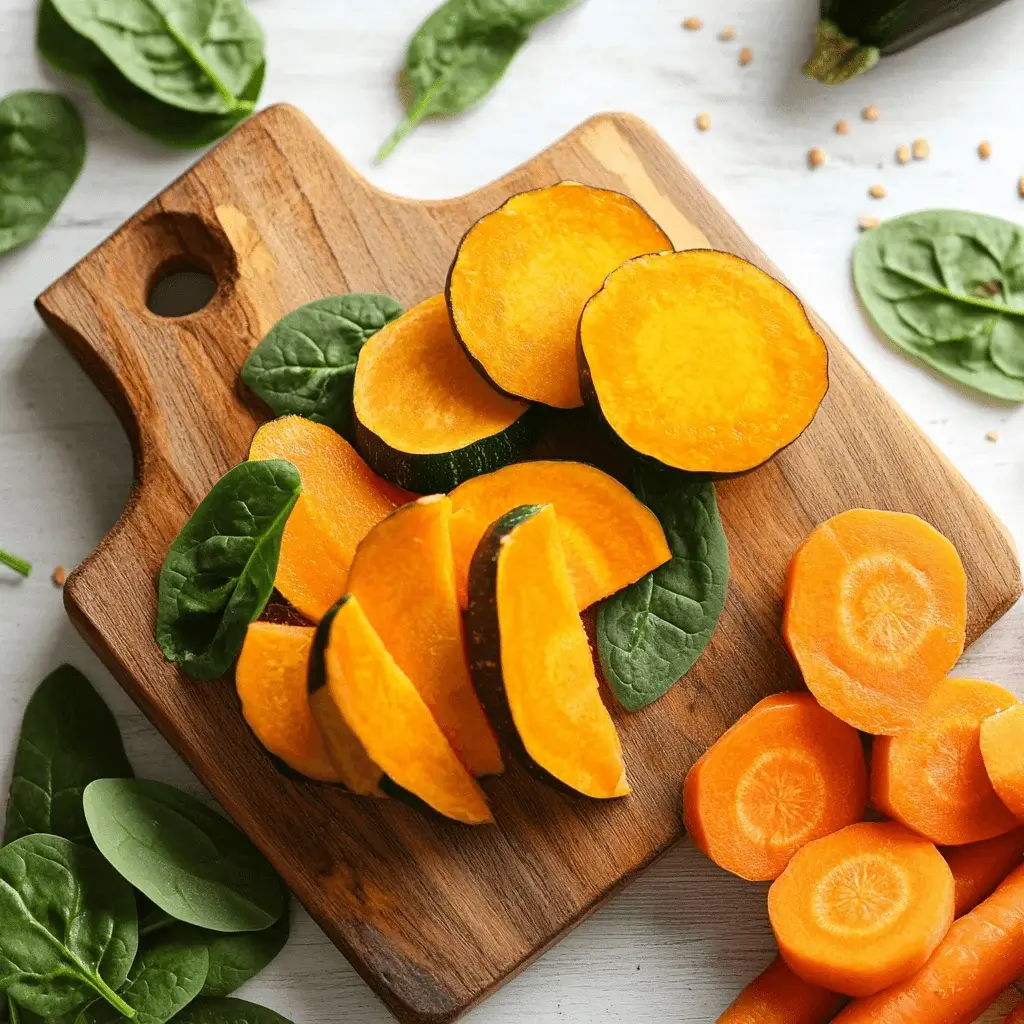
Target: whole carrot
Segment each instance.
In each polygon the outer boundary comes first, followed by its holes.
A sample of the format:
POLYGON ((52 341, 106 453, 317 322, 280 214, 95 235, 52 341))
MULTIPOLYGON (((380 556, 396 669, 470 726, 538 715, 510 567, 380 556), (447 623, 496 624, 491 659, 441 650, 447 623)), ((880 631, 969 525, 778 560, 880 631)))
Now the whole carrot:
POLYGON ((999 887, 992 896, 954 923, 927 963, 907 980, 873 996, 856 1000, 835 1019, 835 1024, 956 1024, 973 1019, 989 1007, 1003 990, 1024 972, 1024 867, 1018 867, 999 887))
POLYGON ((781 958, 777 957, 767 969, 750 984, 718 1019, 717 1024, 827 1024, 845 1000, 842 996, 805 982, 794 974, 781 958))
POLYGON ((960 917, 971 910, 991 894, 1013 869, 1021 865, 1024 854, 1024 827, 1020 827, 1006 834, 995 838, 961 846, 940 848, 953 874, 955 889, 955 917, 960 917))

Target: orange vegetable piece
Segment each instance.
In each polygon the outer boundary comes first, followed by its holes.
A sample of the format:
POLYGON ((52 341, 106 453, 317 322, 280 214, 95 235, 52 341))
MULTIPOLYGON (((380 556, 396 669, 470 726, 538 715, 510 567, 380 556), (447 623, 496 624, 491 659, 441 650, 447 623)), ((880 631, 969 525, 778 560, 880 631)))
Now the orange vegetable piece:
POLYGON ((939 849, 953 872, 955 887, 955 914, 957 918, 968 912, 994 892, 996 888, 1024 858, 1024 826, 997 837, 975 843, 939 849))
POLYGON ((1013 872, 988 899, 954 923, 929 960, 913 975, 886 991, 851 1003, 835 1020, 835 1024, 970 1024, 992 1004, 1003 990, 1024 973, 1024 866, 1013 872))
POLYGON ((782 955, 793 971, 810 983, 851 996, 869 996, 908 977, 923 966, 951 926, 954 910, 954 883, 950 869, 933 844, 894 822, 863 822, 806 845, 798 852, 768 893, 769 917, 782 955))
POLYGON ((863 819, 867 801, 867 771, 859 733, 820 707, 808 692, 775 694, 759 702, 692 766, 683 788, 684 824, 693 842, 719 866, 751 881, 775 880, 802 846, 863 819))
POLYGON ((985 768, 993 787, 1003 804, 1019 819, 1024 820, 1024 703, 1016 705, 990 717, 982 722, 980 730, 980 745, 985 768))
POLYGON ((785 602, 784 635, 810 690, 824 707, 854 727, 869 733, 891 735, 909 726, 923 709, 928 697, 960 657, 966 640, 966 575, 955 547, 929 524, 911 514, 857 509, 841 514, 819 526, 797 552, 791 563, 785 602))
POLYGON ((477 776, 501 773, 503 766, 497 742, 475 693, 466 658, 463 624, 457 599, 450 536, 451 500, 443 496, 432 496, 404 506, 375 526, 359 545, 349 575, 349 591, 357 597, 366 616, 392 657, 418 690, 450 744, 470 772, 477 776))
POLYGON ((980 726, 986 718, 1017 703, 1017 698, 1000 686, 979 680, 948 678, 936 688, 915 724, 895 737, 876 737, 873 748, 870 797, 876 809, 941 845, 959 845, 976 842, 1009 832, 1018 821, 999 799, 988 778, 980 747, 980 726))
POLYGON ((307 678, 308 660, 315 632, 313 628, 256 622, 249 626, 235 669, 235 682, 244 717, 259 741, 266 749, 300 774, 316 780, 335 783, 343 781, 330 759, 310 710, 307 698, 307 678))
POLYGON ((750 984, 718 1019, 717 1024, 828 1024, 845 1001, 843 996, 806 982, 793 973, 781 957, 777 957, 770 966, 750 984))
POLYGON ((518 463, 468 481, 451 492, 453 513, 450 525, 460 606, 468 606, 468 583, 470 563, 478 544, 491 525, 506 513, 524 504, 552 504, 555 509, 560 539, 579 611, 633 583, 669 559, 670 553, 663 530, 656 516, 616 479, 590 465, 567 461, 535 461, 518 463))
POLYGON ((298 416, 285 416, 262 425, 253 439, 248 457, 253 460, 286 459, 297 467, 304 487, 284 530, 275 585, 279 592, 306 617, 315 622, 345 593, 349 568, 357 545, 373 526, 410 497, 375 475, 348 442, 330 428, 298 416))
POLYGON ((1015 1008, 1004 1020, 1004 1024, 1024 1024, 1024 1003, 1015 1008))

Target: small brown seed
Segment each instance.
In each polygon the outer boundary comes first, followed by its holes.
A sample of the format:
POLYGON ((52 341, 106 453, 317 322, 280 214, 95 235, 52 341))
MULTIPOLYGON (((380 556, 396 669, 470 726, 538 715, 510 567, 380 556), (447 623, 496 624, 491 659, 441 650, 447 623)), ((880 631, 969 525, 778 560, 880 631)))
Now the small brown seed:
POLYGON ((867 230, 878 227, 881 222, 879 218, 870 216, 863 216, 859 218, 858 225, 861 231, 867 230))
POLYGON ((981 141, 978 146, 978 155, 981 160, 988 160, 992 154, 992 147, 990 142, 986 141, 981 141))
POLYGON ((703 21, 700 17, 692 16, 694 17, 689 17, 684 20, 683 25, 684 29, 691 31, 696 31, 703 28, 703 21))
POLYGON ((826 162, 826 155, 824 150, 818 147, 813 147, 808 152, 807 157, 808 163, 811 168, 819 168, 826 162))
POLYGON ((736 36, 736 29, 732 26, 727 26, 720 31, 718 37, 720 41, 727 42, 732 41, 736 36))
POLYGON ((902 144, 897 147, 895 154, 897 162, 901 164, 906 164, 910 162, 911 158, 911 148, 905 144, 902 144))
POLYGON ((989 430, 985 436, 986 440, 992 443, 996 443, 999 439, 999 435, 997 431, 993 430, 989 430))
POLYGON ((740 50, 738 58, 738 62, 740 66, 747 66, 753 61, 753 50, 749 47, 745 47, 740 50))
POLYGON ((1018 192, 1021 198, 1024 198, 1024 176, 1021 176, 1018 181, 1018 192))
POLYGON ((710 114, 703 112, 698 115, 695 120, 696 126, 700 131, 704 132, 709 130, 711 126, 711 118, 710 114))
POLYGON ((59 588, 63 587, 67 577, 67 572, 63 566, 56 566, 51 575, 51 579, 54 585, 59 588))
POLYGON ((869 196, 874 199, 881 199, 887 197, 887 190, 884 185, 876 184, 867 189, 869 196))
POLYGON ((869 105, 862 110, 862 118, 866 121, 874 122, 879 120, 881 116, 881 111, 879 107, 875 105, 869 105))
POLYGON ((926 139, 918 138, 913 141, 912 146, 912 155, 914 160, 926 160, 930 155, 930 145, 926 139))
POLYGON ((849 133, 850 129, 850 122, 844 119, 836 122, 834 128, 836 134, 845 135, 849 133))

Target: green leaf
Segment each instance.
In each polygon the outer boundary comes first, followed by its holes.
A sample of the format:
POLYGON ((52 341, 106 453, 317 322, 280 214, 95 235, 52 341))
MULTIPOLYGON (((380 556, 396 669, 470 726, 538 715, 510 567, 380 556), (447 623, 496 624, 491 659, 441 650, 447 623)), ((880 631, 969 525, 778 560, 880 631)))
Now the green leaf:
POLYGON ((80 174, 85 161, 86 142, 82 120, 75 107, 65 98, 53 93, 37 91, 24 91, 10 94, 0 102, 0 253, 5 253, 36 238, 53 218, 80 174))
POLYGON ((287 894, 281 880, 259 851, 236 826, 192 797, 160 782, 108 778, 93 783, 85 790, 84 808, 93 841, 112 866, 159 908, 182 922, 219 932, 238 932, 267 929, 280 919, 287 909, 287 894))
POLYGON ((899 348, 967 387, 1007 401, 1024 402, 1024 229, 1006 220, 968 212, 933 210, 897 217, 863 234, 853 255, 854 280, 861 301, 877 328, 899 348))
POLYGON ((281 319, 250 354, 242 368, 242 380, 279 415, 296 414, 331 427, 350 441, 354 440, 352 425, 352 394, 356 363, 361 348, 372 335, 403 314, 402 307, 390 296, 374 294, 348 294, 319 300, 300 307, 281 319))
POLYGON ((135 901, 131 888, 97 852, 56 836, 30 835, 0 848, 0 990, 26 1009, 43 1017, 67 1014, 99 995, 129 1018, 135 1014, 113 991, 124 982, 135 956, 138 940, 135 901))
POLYGON ((405 73, 414 91, 407 115, 380 149, 376 160, 383 161, 422 120, 429 116, 456 114, 466 110, 486 96, 502 77, 517 53, 528 40, 533 27, 547 18, 577 4, 581 0, 448 0, 427 18, 412 38, 406 56, 405 73))
POLYGON ((3 840, 8 843, 33 833, 50 833, 78 843, 91 843, 81 800, 85 787, 97 778, 133 776, 114 716, 86 678, 74 667, 65 664, 52 672, 38 687, 26 708, 15 758, 3 840))
POLYGON ((140 89, 124 78, 98 47, 83 36, 78 35, 61 17, 51 0, 43 0, 39 10, 37 45, 44 59, 59 71, 84 81, 102 104, 133 127, 164 145, 180 149, 195 149, 211 144, 229 132, 249 115, 249 105, 254 106, 262 89, 266 63, 261 63, 241 98, 247 102, 231 114, 202 114, 169 106, 140 89))
POLYGON ((156 638, 166 658, 194 678, 209 679, 223 675, 238 656, 248 625, 260 615, 273 589, 284 527, 302 489, 299 473, 292 464, 283 460, 247 461, 229 471, 210 491, 172 544, 160 574, 156 638))
POLYGON ((209 972, 201 994, 205 996, 220 997, 229 995, 268 966, 282 950, 287 942, 290 931, 290 914, 286 911, 277 923, 262 931, 227 934, 204 931, 209 951, 209 972))
POLYGON ((175 1024, 293 1024, 274 1010, 242 1000, 233 998, 215 998, 199 997, 175 1017, 175 1024))
POLYGON ((262 33, 258 23, 241 0, 51 0, 58 13, 73 31, 94 43, 127 81, 169 106, 204 114, 230 114, 253 109, 243 95, 265 58, 262 33))
POLYGON ((670 561, 604 602, 598 611, 597 634, 600 661, 608 683, 623 707, 636 711, 658 699, 692 668, 714 634, 725 603, 729 571, 728 545, 720 519, 713 484, 637 463, 634 470, 636 495, 659 517, 672 555, 670 561))

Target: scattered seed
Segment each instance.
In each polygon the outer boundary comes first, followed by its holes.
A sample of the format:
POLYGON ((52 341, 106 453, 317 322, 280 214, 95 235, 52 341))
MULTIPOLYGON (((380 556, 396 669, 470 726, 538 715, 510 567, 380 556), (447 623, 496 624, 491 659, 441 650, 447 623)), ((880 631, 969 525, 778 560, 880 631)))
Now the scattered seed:
POLYGON ((879 107, 875 105, 869 105, 862 110, 862 118, 866 121, 874 122, 879 120, 881 116, 881 111, 879 107))
POLYGON ((718 37, 720 41, 727 42, 732 41, 736 36, 736 29, 732 26, 727 26, 721 30, 718 37))
POLYGON ((976 288, 977 294, 990 297, 1001 294, 1002 288, 1000 281, 992 280, 978 284, 976 288))
POLYGON ((978 146, 978 156, 983 160, 988 160, 992 154, 992 147, 990 142, 986 141, 981 141, 978 146))
POLYGON ((1021 176, 1018 182, 1018 192, 1021 198, 1024 198, 1024 176, 1021 176))
POLYGON ((738 62, 740 66, 747 66, 753 61, 753 50, 749 47, 745 47, 740 50, 738 57, 738 62))
POLYGON ((850 129, 850 122, 844 119, 836 122, 834 128, 836 134, 845 135, 849 133, 850 129))
POLYGON ((51 579, 54 586, 61 588, 63 587, 67 577, 67 573, 64 567, 59 565, 52 570, 51 579))
POLYGON ((930 145, 926 139, 918 138, 913 141, 912 146, 912 155, 914 160, 926 160, 930 155, 930 145))
POLYGON ((985 436, 986 440, 992 443, 996 443, 999 439, 999 435, 997 431, 993 430, 989 430, 985 436))
POLYGON ((897 147, 895 154, 897 162, 904 165, 910 162, 911 158, 911 148, 905 144, 902 144, 897 147))
POLYGON ((887 190, 884 185, 876 184, 867 189, 869 196, 874 199, 881 199, 887 197, 887 190))
POLYGON ((870 216, 863 216, 859 218, 858 224, 860 231, 869 230, 878 227, 881 222, 879 218, 870 216))
POLYGON ((818 147, 812 147, 807 154, 808 165, 812 168, 819 168, 826 162, 826 155, 824 150, 818 147))
POLYGON ((692 16, 694 17, 689 17, 684 20, 683 25, 684 29, 691 31, 696 31, 703 28, 703 21, 700 17, 692 16))
POLYGON ((700 131, 704 132, 710 129, 711 125, 711 118, 710 114, 703 112, 698 115, 695 120, 696 126, 700 131))

